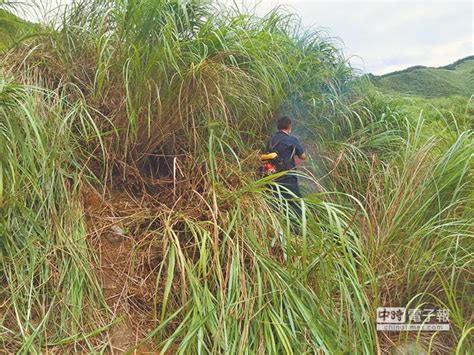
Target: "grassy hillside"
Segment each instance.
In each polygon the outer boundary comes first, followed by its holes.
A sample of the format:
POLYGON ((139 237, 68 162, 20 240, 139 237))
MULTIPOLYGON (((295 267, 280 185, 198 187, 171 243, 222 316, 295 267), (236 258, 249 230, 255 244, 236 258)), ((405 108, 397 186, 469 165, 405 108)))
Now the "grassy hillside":
POLYGON ((2 8, 2 4, 0 1, 0 52, 5 50, 12 45, 16 43, 21 37, 33 32, 35 28, 35 25, 27 21, 25 21, 16 16, 7 10, 2 8))
POLYGON ((381 90, 388 93, 393 93, 403 95, 416 95, 424 97, 439 97, 457 95, 469 97, 474 94, 474 56, 470 56, 449 65, 437 68, 432 68, 420 66, 412 67, 404 70, 386 74, 381 76, 371 76, 373 83, 381 90))
POLYGON ((240 10, 219 7, 207 1, 145 0, 93 0, 76 3, 56 21, 58 28, 21 42, 0 56, 0 353, 119 353, 127 351, 191 354, 378 354, 417 348, 418 352, 466 354, 472 347, 472 259, 473 192, 470 174, 474 134, 465 120, 438 119, 403 108, 397 101, 358 89, 352 71, 335 43, 318 32, 305 32, 298 18, 276 9, 263 18, 240 10), (311 158, 298 171, 305 197, 291 199, 301 207, 300 216, 283 197, 275 175, 261 178, 257 173, 259 148, 274 130, 276 116, 290 113, 311 158), (375 323, 377 307, 448 308, 451 330, 444 332, 379 332, 375 323))

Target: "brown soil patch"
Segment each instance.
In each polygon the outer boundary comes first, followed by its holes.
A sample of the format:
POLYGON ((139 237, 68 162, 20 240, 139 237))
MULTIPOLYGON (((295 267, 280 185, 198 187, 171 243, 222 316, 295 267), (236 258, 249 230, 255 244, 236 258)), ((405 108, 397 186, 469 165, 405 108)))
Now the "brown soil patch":
MULTIPOLYGON (((140 224, 144 223, 158 213, 155 206, 148 205, 142 200, 138 200, 124 192, 115 192, 107 199, 102 198, 98 192, 90 188, 83 193, 83 199, 91 247, 98 257, 97 270, 101 280, 104 296, 111 311, 113 319, 121 318, 123 319, 109 329, 108 334, 111 353, 123 353, 135 347, 146 334, 158 324, 153 309, 158 262, 160 254, 158 235, 148 234, 140 234, 140 224)), ((134 352, 139 354, 154 353, 152 344, 138 346, 134 352)))

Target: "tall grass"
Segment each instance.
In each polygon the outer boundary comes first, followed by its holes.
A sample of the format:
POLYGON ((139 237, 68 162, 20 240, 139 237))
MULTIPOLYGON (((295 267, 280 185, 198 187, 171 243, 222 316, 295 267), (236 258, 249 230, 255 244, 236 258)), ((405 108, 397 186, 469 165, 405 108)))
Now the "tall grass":
POLYGON ((1 135, 0 144, 0 200, 2 205, 1 222, 1 250, 3 311, 2 316, 2 342, 5 349, 16 349, 22 352, 39 351, 48 344, 67 337, 84 340, 86 333, 96 329, 88 324, 95 307, 100 307, 102 298, 98 280, 91 271, 92 256, 88 250, 85 237, 86 233, 80 205, 76 195, 81 168, 74 159, 76 146, 71 123, 82 116, 80 105, 71 107, 58 97, 37 89, 15 84, 3 78, 0 84, 1 135), (85 303, 91 306, 84 308, 85 303))
POLYGON ((434 136, 429 118, 410 115, 384 99, 359 93, 353 88, 352 73, 335 44, 320 33, 302 30, 296 18, 276 9, 263 18, 195 1, 98 1, 73 3, 56 28, 42 33, 2 57, 3 74, 0 89, 0 171, 2 303, 2 345, 6 351, 41 352, 153 350, 187 353, 377 353, 414 340, 430 350, 468 349, 472 307, 468 291, 471 259, 472 189, 468 175, 472 153, 472 132, 462 126, 453 131, 447 120, 440 123, 434 136), (255 177, 256 151, 270 132, 275 114, 292 111, 310 152, 316 156, 300 175, 307 194, 299 201, 304 214, 300 219, 271 190, 275 176, 262 179, 255 177), (376 306, 419 306, 426 302, 450 308, 452 331, 446 334, 384 334, 375 331, 376 306))

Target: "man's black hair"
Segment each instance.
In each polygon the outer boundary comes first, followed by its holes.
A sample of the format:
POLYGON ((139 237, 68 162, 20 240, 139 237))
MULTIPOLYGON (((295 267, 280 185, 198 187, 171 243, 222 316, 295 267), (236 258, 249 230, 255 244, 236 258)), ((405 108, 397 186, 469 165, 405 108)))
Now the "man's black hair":
POLYGON ((292 122, 290 118, 287 116, 282 116, 278 118, 277 124, 277 128, 280 130, 285 130, 289 128, 290 128, 292 122))

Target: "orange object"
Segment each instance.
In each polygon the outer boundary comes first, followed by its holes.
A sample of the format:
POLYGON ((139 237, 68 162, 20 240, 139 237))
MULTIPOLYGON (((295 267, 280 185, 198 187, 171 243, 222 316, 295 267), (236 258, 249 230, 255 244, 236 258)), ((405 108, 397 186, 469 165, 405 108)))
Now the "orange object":
POLYGON ((264 165, 263 163, 264 170, 268 173, 276 173, 276 168, 274 164, 270 163, 265 163, 264 165))
POLYGON ((276 159, 278 156, 279 155, 275 152, 270 152, 272 153, 262 154, 260 157, 261 160, 263 161, 267 161, 276 159))

